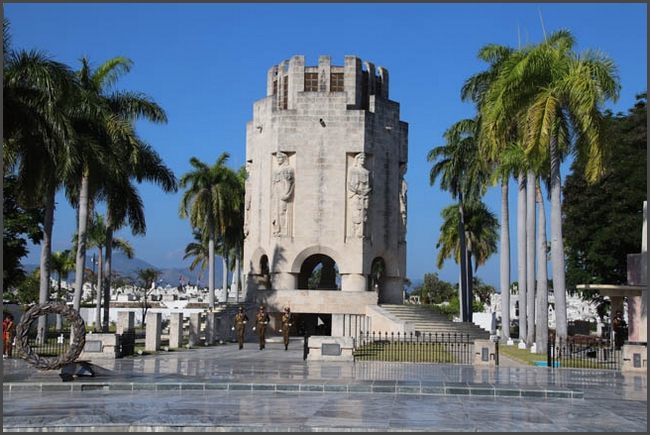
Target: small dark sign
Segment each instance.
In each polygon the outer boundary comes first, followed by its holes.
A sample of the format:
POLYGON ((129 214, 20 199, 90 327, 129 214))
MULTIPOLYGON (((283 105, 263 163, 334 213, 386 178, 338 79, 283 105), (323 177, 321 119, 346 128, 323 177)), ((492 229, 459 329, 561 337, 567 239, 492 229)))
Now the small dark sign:
POLYGON ((481 357, 482 361, 489 361, 489 349, 486 347, 482 347, 481 350, 481 357))
POLYGON ((87 341, 85 342, 84 351, 87 352, 101 352, 102 350, 102 341, 96 340, 92 341, 87 341))
POLYGON ((633 356, 633 367, 638 368, 642 367, 641 366, 641 354, 639 353, 634 353, 633 356))
POLYGON ((323 343, 321 346, 321 354, 324 356, 340 356, 341 354, 341 348, 339 344, 333 343, 323 343))

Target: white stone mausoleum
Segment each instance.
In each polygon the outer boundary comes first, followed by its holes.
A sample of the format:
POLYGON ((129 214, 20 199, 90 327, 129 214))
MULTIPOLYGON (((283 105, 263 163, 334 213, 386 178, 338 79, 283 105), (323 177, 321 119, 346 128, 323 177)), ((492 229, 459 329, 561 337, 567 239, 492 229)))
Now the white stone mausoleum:
POLYGON ((297 328, 316 329, 327 335, 348 335, 368 326, 368 312, 381 303, 402 303, 403 287, 406 274, 406 218, 407 208, 405 175, 408 155, 408 124, 400 120, 399 103, 389 100, 389 78, 387 70, 353 56, 346 56, 342 66, 332 64, 329 56, 320 56, 316 66, 306 66, 304 56, 294 56, 268 70, 266 96, 253 104, 253 120, 247 124, 246 158, 247 162, 244 261, 247 301, 265 304, 269 312, 278 313, 287 305, 299 320, 297 328))

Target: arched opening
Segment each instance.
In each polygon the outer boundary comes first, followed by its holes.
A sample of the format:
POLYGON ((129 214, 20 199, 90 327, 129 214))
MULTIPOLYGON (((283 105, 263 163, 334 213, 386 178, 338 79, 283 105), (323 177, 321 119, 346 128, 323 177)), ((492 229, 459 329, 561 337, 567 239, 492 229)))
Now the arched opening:
POLYGON ((268 256, 265 254, 260 257, 260 262, 259 267, 261 278, 261 282, 266 288, 270 288, 270 273, 268 256))
POLYGON ((377 257, 371 262, 371 269, 370 278, 368 281, 368 290, 378 292, 379 298, 379 303, 382 303, 382 291, 384 288, 386 272, 386 264, 383 258, 377 257))
POLYGON ((340 290, 341 286, 341 280, 338 268, 335 261, 329 256, 322 254, 315 254, 308 257, 301 266, 300 273, 298 279, 298 289, 321 290, 340 290))

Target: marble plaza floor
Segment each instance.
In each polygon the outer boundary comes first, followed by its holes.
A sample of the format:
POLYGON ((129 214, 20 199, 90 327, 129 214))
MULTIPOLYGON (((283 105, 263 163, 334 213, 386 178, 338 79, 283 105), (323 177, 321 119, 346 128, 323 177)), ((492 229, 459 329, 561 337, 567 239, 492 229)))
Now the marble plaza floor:
POLYGON ((95 362, 100 367, 95 378, 79 378, 72 382, 62 383, 57 372, 38 372, 21 360, 3 360, 3 431, 92 431, 347 431, 645 431, 647 427, 647 374, 626 374, 610 371, 554 369, 518 366, 514 364, 492 368, 456 365, 370 362, 340 363, 309 362, 302 359, 302 343, 293 341, 288 352, 280 343, 269 343, 263 352, 252 342, 239 352, 235 344, 95 362))

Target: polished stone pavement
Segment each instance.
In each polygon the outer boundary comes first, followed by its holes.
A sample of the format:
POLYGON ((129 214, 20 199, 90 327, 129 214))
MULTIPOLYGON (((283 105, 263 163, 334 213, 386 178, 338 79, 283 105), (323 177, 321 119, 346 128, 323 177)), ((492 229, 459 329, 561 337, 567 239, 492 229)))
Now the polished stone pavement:
POLYGON ((296 341, 286 353, 280 343, 270 343, 263 352, 250 342, 241 352, 233 344, 94 363, 103 368, 96 377, 62 384, 56 372, 38 372, 21 360, 3 360, 3 431, 55 430, 76 431, 104 430, 115 431, 153 430, 214 431, 528 431, 645 431, 647 427, 647 374, 625 374, 608 371, 515 367, 482 368, 464 365, 362 362, 352 363, 322 363, 302 361, 302 345, 296 341), (557 392, 569 391, 579 393, 570 398, 552 397, 548 393, 537 397, 522 397, 521 391, 557 392), (245 391, 235 388, 222 389, 222 385, 251 385, 245 391), (506 390, 519 392, 519 398, 497 394, 506 390), (473 395, 476 390, 493 391, 489 396, 473 395), (132 386, 127 390, 112 388, 119 384, 132 386), (298 385, 300 389, 292 391, 291 385, 298 385), (433 388, 423 394, 425 385, 433 388))

